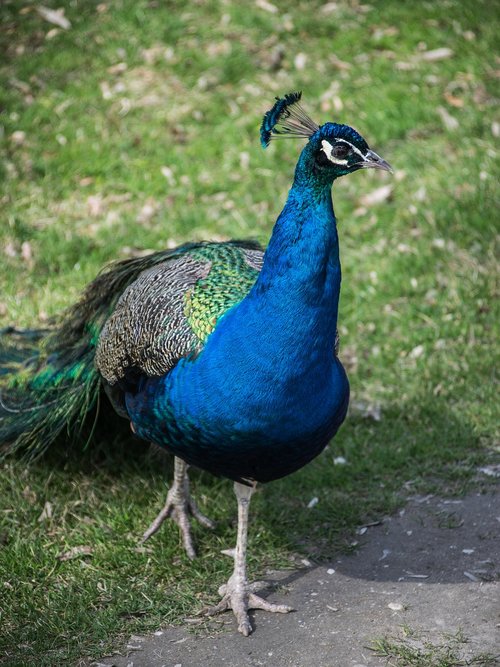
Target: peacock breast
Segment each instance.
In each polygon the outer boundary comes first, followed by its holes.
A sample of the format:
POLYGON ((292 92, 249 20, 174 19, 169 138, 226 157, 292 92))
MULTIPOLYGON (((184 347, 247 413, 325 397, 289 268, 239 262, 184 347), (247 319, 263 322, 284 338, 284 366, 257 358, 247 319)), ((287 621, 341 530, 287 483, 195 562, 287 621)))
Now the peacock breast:
POLYGON ((210 372, 201 365, 183 360, 169 376, 160 380, 149 380, 146 387, 138 395, 129 398, 127 404, 138 434, 165 447, 191 464, 214 473, 234 479, 252 479, 263 482, 279 478, 299 469, 319 454, 336 432, 345 418, 348 403, 349 387, 346 375, 339 361, 335 359, 326 372, 318 373, 318 377, 303 374, 292 379, 275 376, 268 370, 266 374, 254 372, 253 382, 244 374, 239 378, 220 372, 210 372), (142 412, 146 419, 141 419, 141 401, 148 406, 142 412))

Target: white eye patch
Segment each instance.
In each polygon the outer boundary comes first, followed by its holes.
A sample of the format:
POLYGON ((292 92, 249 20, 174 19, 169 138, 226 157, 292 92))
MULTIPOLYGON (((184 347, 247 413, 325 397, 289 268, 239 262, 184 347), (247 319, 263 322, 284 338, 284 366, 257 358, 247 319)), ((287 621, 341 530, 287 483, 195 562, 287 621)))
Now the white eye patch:
POLYGON ((333 145, 326 140, 322 140, 322 149, 326 155, 329 160, 333 163, 339 165, 346 165, 349 161, 346 159, 341 159, 335 158, 332 154, 333 149, 333 145))
MULTIPOLYGON (((329 160, 333 163, 339 165, 348 165, 348 159, 343 159, 337 158, 331 154, 334 148, 332 144, 326 140, 322 140, 322 149, 329 160)), ((337 139, 335 143, 342 143, 347 145, 350 149, 350 150, 359 155, 362 161, 365 159, 363 155, 360 150, 348 141, 343 139, 337 139)))

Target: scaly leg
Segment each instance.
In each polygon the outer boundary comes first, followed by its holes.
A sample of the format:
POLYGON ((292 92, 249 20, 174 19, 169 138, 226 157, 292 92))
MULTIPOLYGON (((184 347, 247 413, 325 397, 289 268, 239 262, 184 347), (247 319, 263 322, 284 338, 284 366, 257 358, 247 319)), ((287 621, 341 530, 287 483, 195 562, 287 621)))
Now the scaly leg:
POLYGON ((246 575, 246 563, 248 515, 250 501, 254 488, 235 482, 234 489, 238 503, 238 527, 236 548, 234 554, 234 571, 227 583, 219 588, 219 594, 223 596, 219 604, 203 611, 204 615, 211 616, 232 609, 238 623, 238 631, 247 637, 253 630, 248 616, 248 609, 260 609, 271 612, 288 613, 294 609, 286 605, 279 605, 270 603, 255 594, 254 590, 263 586, 249 584, 246 575))
POLYGON ((168 491, 167 498, 164 506, 158 515, 143 535, 141 542, 143 543, 153 535, 167 518, 171 517, 178 526, 181 532, 184 547, 190 559, 195 558, 196 554, 193 546, 189 518, 190 514, 204 526, 208 528, 214 528, 214 522, 202 514, 190 495, 189 486, 189 480, 187 472, 188 466, 184 461, 177 457, 174 458, 174 479, 172 487, 168 491))

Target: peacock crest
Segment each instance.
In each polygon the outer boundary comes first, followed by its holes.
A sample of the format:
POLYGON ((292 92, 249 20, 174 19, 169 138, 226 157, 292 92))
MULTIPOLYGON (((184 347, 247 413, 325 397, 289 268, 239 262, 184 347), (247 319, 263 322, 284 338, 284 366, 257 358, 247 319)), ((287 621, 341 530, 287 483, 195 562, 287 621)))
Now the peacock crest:
POLYGON ((302 93, 299 91, 287 94, 280 98, 276 97, 276 101, 272 108, 264 114, 260 132, 261 144, 265 149, 268 146, 272 138, 310 138, 320 127, 309 117, 300 104, 302 93))

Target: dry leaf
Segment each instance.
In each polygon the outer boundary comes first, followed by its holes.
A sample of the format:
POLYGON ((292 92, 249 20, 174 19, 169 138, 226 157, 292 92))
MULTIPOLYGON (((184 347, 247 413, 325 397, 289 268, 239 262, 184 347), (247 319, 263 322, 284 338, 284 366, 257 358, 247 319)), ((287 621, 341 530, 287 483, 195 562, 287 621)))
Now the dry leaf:
POLYGON ((340 70, 347 70, 351 69, 352 65, 348 62, 340 60, 336 55, 333 54, 329 56, 329 60, 330 64, 340 70))
POLYGON ((35 492, 28 486, 27 486, 23 489, 22 494, 23 498, 24 498, 32 505, 36 503, 37 497, 35 492))
POLYGON ((274 5, 266 0, 256 0, 255 5, 259 8, 274 14, 278 13, 278 8, 274 5))
POLYGON ((153 199, 149 199, 142 207, 137 216, 137 222, 141 224, 147 223, 151 220, 158 210, 159 206, 157 202, 153 199))
POLYGON ((418 345, 412 349, 409 354, 409 357, 415 359, 419 358, 424 354, 425 350, 424 346, 422 345, 418 345))
POLYGON ((26 264, 30 267, 33 265, 33 255, 31 243, 27 241, 23 241, 21 248, 21 255, 26 264))
POLYGON ((62 8, 55 10, 42 6, 38 6, 36 10, 42 18, 50 23, 59 27, 65 30, 71 28, 71 24, 69 20, 64 16, 65 9, 62 8))
POLYGON ((454 52, 450 49, 446 47, 440 48, 428 51, 425 51, 418 56, 423 60, 432 62, 445 59, 450 57, 454 55, 454 52))
POLYGON ((296 69, 301 70, 305 69, 305 67, 307 63, 307 56, 303 53, 299 52, 295 57, 294 60, 294 64, 296 69))
POLYGON ((445 92, 443 96, 447 103, 456 108, 462 108, 464 105, 464 100, 448 92, 445 92))
POLYGON ((329 2, 324 5, 323 5, 321 9, 321 13, 326 14, 332 13, 338 10, 339 8, 338 3, 336 2, 329 2))
POLYGON ((446 129, 451 131, 455 130, 459 127, 459 123, 457 119, 452 116, 444 107, 437 107, 437 111, 446 129))
POLYGON ((175 180, 174 176, 173 171, 170 167, 166 166, 162 166, 164 167, 161 167, 161 173, 167 180, 170 186, 176 185, 175 184, 175 180))
POLYGON ((11 142, 16 145, 23 145, 25 142, 26 137, 26 133, 24 131, 18 130, 14 131, 10 137, 11 142))
POLYGON ((370 403, 362 401, 352 401, 349 407, 351 412, 352 413, 357 414, 364 418, 372 419, 377 422, 381 421, 381 408, 380 404, 376 403, 370 403))
POLYGON ((46 520, 50 520, 52 518, 53 512, 53 506, 51 502, 47 501, 46 500, 43 510, 38 519, 38 522, 42 522, 46 520))
POLYGON ((66 561, 81 557, 82 556, 93 556, 93 548, 89 546, 77 546, 73 547, 67 551, 57 555, 57 559, 61 561, 66 561))
POLYGON ((387 200, 391 195, 393 191, 393 185, 385 185, 367 194, 360 197, 360 203, 365 206, 369 207, 383 202, 387 200))
POLYGON ((116 64, 111 66, 107 69, 108 73, 113 74, 120 74, 126 71, 128 66, 125 62, 120 62, 116 64))
POLYGON ((7 241, 4 246, 4 252, 7 257, 13 258, 17 257, 17 251, 14 244, 10 241, 7 241))
POLYGON ((87 205, 89 210, 89 214, 93 217, 97 217, 102 213, 103 203, 102 198, 98 195, 90 195, 87 200, 87 205))

